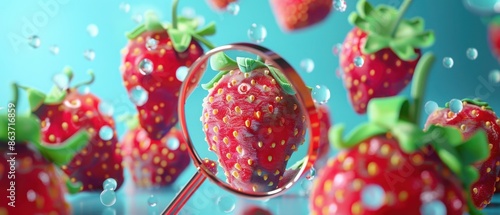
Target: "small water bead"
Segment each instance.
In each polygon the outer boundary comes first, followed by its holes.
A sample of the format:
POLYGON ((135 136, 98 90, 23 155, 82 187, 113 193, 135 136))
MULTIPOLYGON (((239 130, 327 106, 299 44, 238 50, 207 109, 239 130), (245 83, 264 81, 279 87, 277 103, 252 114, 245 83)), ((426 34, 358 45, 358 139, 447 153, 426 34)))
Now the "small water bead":
POLYGON ((180 142, 178 138, 174 137, 170 137, 169 139, 168 137, 167 143, 167 147, 171 150, 177 150, 179 148, 180 144, 180 142))
POLYGON ((159 44, 158 40, 157 40, 153 38, 148 38, 146 41, 145 45, 146 49, 150 51, 155 50, 158 46, 158 42, 159 44))
POLYGON ((147 101, 149 96, 147 91, 140 86, 137 86, 130 90, 129 95, 129 96, 131 100, 135 105, 140 106, 144 105, 147 101))
POLYGON ((443 202, 442 202, 438 200, 434 200, 423 204, 420 208, 420 213, 423 215, 445 215, 447 214, 447 210, 446 207, 443 202))
POLYGON ((176 77, 179 81, 183 82, 185 79, 188 73, 188 67, 184 66, 180 66, 176 71, 176 77))
POLYGON ((146 58, 145 58, 140 61, 138 67, 139 65, 139 72, 143 75, 148 75, 152 73, 154 68, 154 65, 152 61, 146 58))
POLYGON ((98 27, 96 27, 98 26, 94 24, 90 24, 86 27, 88 28, 86 29, 88 33, 91 37, 96 37, 98 35, 99 31, 98 27))
POLYGON ((338 43, 334 45, 332 50, 334 55, 337 56, 341 53, 342 49, 342 44, 338 43))
POLYGON ((131 18, 135 23, 140 24, 143 20, 143 16, 140 14, 134 14, 131 18))
POLYGON ((307 176, 305 176, 307 180, 312 180, 314 179, 316 175, 316 171, 314 167, 312 167, 306 175, 307 176))
POLYGON ((219 210, 225 213, 231 213, 235 208, 236 207, 235 200, 233 197, 224 195, 217 198, 216 203, 218 206, 219 210))
POLYGON ((463 108, 463 104, 461 100, 457 99, 452 99, 449 103, 449 108, 453 113, 457 113, 461 112, 463 108))
POLYGON ((300 67, 308 73, 310 73, 314 70, 315 64, 314 66, 314 61, 312 59, 308 58, 304 59, 300 62, 300 67))
POLYGON ((334 7, 334 9, 340 12, 344 12, 346 10, 347 6, 346 2, 344 1, 346 0, 333 0, 334 2, 333 1, 334 7))
POLYGON ((125 11, 123 12, 128 13, 130 10, 130 4, 123 2, 119 5, 120 10, 125 11))
POLYGON ((150 195, 147 201, 149 206, 152 207, 156 207, 158 202, 158 198, 156 196, 152 195, 150 195))
POLYGON ((427 114, 431 114, 439 108, 438 104, 436 102, 432 101, 427 101, 429 102, 426 102, 424 107, 425 111, 427 114))
POLYGON ((473 48, 468 48, 466 52, 467 59, 468 57, 470 60, 474 60, 477 59, 478 55, 478 53, 477 49, 473 48))
POLYGON ((69 82, 70 82, 69 78, 65 74, 59 73, 57 74, 55 74, 52 78, 53 83, 61 90, 65 90, 69 88, 69 82))
POLYGON ((322 85, 317 85, 313 88, 312 92, 312 96, 315 103, 323 104, 327 103, 330 98, 330 91, 326 86, 322 85))
POLYGON ((250 27, 247 32, 247 34, 250 40, 256 43, 262 43, 265 39, 267 36, 267 30, 265 27, 265 26, 259 24, 253 23, 250 27))
POLYGON ((363 57, 359 56, 357 56, 353 59, 355 60, 353 61, 355 66, 358 67, 362 67, 364 65, 364 61, 363 57))
POLYGON ((114 205, 116 202, 116 193, 112 190, 110 190, 106 189, 102 191, 100 195, 100 200, 103 205, 108 207, 114 205))
POLYGON ((113 129, 109 126, 105 125, 106 126, 102 126, 99 131, 99 136, 102 140, 107 141, 112 139, 114 135, 114 133, 113 129))
POLYGON ((117 186, 117 181, 113 178, 109 178, 107 179, 103 182, 103 186, 104 190, 115 190, 117 186))
POLYGON ((380 186, 375 184, 371 184, 364 187, 361 194, 361 199, 363 206, 371 210, 376 210, 380 208, 384 203, 385 197, 385 193, 384 189, 380 186))
POLYGON ((198 15, 194 18, 198 21, 198 25, 201 26, 205 25, 206 19, 205 21, 205 17, 200 15, 198 15))
POLYGON ((91 49, 87 49, 89 50, 85 50, 83 54, 85 58, 86 59, 90 61, 93 61, 95 58, 95 52, 91 49))
POLYGON ((489 73, 489 80, 491 83, 496 84, 500 83, 500 71, 498 70, 494 70, 489 73))
POLYGON ((33 35, 28 38, 28 43, 32 48, 36 48, 40 47, 41 43, 41 42, 40 38, 36 35, 33 35))
POLYGON ((60 50, 60 48, 56 45, 54 45, 49 48, 50 52, 54 55, 58 55, 60 50))
POLYGON ((45 185, 49 185, 50 183, 50 178, 48 174, 44 172, 40 172, 38 175, 38 177, 42 182, 45 185))
POLYGON ((191 18, 195 17, 196 13, 195 9, 194 9, 190 7, 185 7, 183 8, 182 8, 181 12, 182 16, 187 18, 191 18))
POLYGON ((453 67, 454 63, 454 62, 453 58, 449 57, 445 57, 444 59, 443 57, 443 65, 446 69, 447 67, 448 69, 453 67))
POLYGON ((90 87, 88 86, 85 85, 78 87, 77 90, 80 94, 84 95, 90 93, 90 87))
POLYGON ((98 108, 100 113, 106 116, 112 116, 114 112, 114 106, 107 102, 101 101, 99 104, 98 108))
POLYGON ((225 9, 226 12, 230 14, 235 16, 238 15, 239 11, 240 11, 240 7, 238 3, 236 2, 233 2, 229 3, 225 9))
POLYGON ((34 202, 36 200, 36 196, 37 196, 35 191, 34 191, 30 189, 31 190, 28 190, 26 194, 27 196, 27 200, 30 202, 34 202))
POLYGON ((301 185, 301 189, 300 194, 304 195, 308 195, 311 191, 313 186, 313 181, 311 180, 302 180, 301 185))
POLYGON ((247 94, 247 92, 251 89, 251 85, 246 83, 241 83, 238 87, 238 92, 241 94, 247 94))

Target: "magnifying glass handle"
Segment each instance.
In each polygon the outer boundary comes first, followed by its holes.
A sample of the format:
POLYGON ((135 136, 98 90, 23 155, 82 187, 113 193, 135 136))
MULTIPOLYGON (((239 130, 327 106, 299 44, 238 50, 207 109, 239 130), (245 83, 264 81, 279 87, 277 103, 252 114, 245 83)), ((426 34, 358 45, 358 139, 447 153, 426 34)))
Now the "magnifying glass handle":
POLYGON ((164 215, 174 215, 179 213, 179 212, 190 198, 206 179, 206 177, 204 174, 200 173, 200 170, 197 170, 190 180, 188 182, 182 189, 175 197, 172 201, 162 213, 164 215))

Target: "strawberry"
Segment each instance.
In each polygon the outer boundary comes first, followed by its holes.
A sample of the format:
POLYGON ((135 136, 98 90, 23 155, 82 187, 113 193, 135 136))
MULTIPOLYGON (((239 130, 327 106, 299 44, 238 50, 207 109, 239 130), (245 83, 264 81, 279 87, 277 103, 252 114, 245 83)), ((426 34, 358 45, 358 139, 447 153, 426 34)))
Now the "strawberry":
POLYGON ((476 132, 469 140, 462 142, 459 129, 432 126, 426 131, 422 131, 417 125, 409 120, 411 118, 407 100, 401 97, 374 98, 369 104, 368 110, 370 121, 354 129, 345 141, 342 137, 343 126, 335 126, 330 131, 331 142, 337 147, 345 149, 335 157, 330 159, 326 167, 315 180, 310 198, 310 207, 313 214, 453 214, 462 215, 468 207, 470 214, 477 214, 469 194, 465 192, 473 181, 477 179, 478 173, 472 164, 487 157, 488 150, 485 132, 476 132))
POLYGON ((332 7, 332 0, 269 0, 274 13, 276 19, 278 23, 284 30, 289 31, 293 31, 306 28, 317 24, 326 19, 330 12, 332 7))
POLYGON ((177 105, 180 87, 183 81, 182 73, 176 73, 189 66, 204 53, 199 41, 210 48, 214 47, 202 36, 215 34, 215 27, 214 22, 202 29, 196 31, 198 24, 197 19, 193 19, 181 17, 176 17, 176 11, 177 0, 174 0, 174 7, 172 24, 161 24, 155 14, 149 11, 145 16, 145 22, 127 35, 129 42, 122 51, 123 57, 123 63, 121 67, 121 72, 124 84, 139 113, 139 120, 141 127, 145 128, 150 137, 158 140, 165 136, 172 127, 178 122, 177 111, 177 105))
POLYGON ((253 205, 251 205, 243 210, 242 215, 272 215, 272 213, 270 211, 260 207, 253 205))
POLYGON ((179 176, 188 166, 190 162, 190 158, 187 149, 187 144, 181 131, 173 127, 165 136, 158 140, 150 138, 147 133, 142 127, 138 126, 137 117, 135 116, 128 120, 129 130, 125 135, 120 144, 122 153, 127 162, 127 166, 130 172, 135 185, 143 188, 148 187, 167 186, 173 184, 179 176))
MULTIPOLYGON (((31 109, 34 114, 39 117, 42 130, 42 140, 47 144, 54 146, 58 146, 81 129, 87 130, 91 136, 89 144, 66 165, 62 166, 63 171, 68 175, 72 186, 69 192, 88 191, 102 191, 102 187, 103 181, 109 178, 114 178, 118 183, 117 190, 124 181, 122 162, 122 157, 117 146, 118 141, 115 129, 115 123, 112 117, 104 114, 100 112, 99 107, 101 102, 99 98, 91 93, 82 94, 77 91, 77 86, 65 89, 61 89, 58 87, 54 87, 48 96, 45 95, 41 92, 31 89, 28 92, 30 98, 35 94, 40 96, 41 100, 37 102, 30 103, 31 109)), ((62 73, 67 76, 69 81, 71 81, 73 74, 72 70, 67 66, 62 73)), ((91 84, 94 79, 93 72, 88 71, 92 78, 87 84, 91 84)))
POLYGON ((213 56, 210 61, 212 69, 220 72, 210 83, 201 86, 209 91, 203 102, 203 114, 201 119, 209 148, 216 154, 223 169, 228 181, 234 188, 245 191, 264 192, 276 189, 279 182, 282 178, 288 161, 293 152, 304 142, 305 126, 305 116, 298 105, 298 100, 293 89, 277 68, 259 61, 247 58, 238 58, 236 62, 224 54, 220 53, 213 56))
POLYGON ((448 102, 445 108, 439 109, 430 114, 426 123, 426 127, 433 125, 451 127, 459 129, 465 139, 470 138, 477 130, 483 130, 487 132, 490 152, 490 156, 485 160, 475 164, 479 172, 480 178, 471 186, 471 191, 475 206, 479 208, 484 208, 489 204, 496 190, 495 185, 500 179, 499 175, 500 169, 500 121, 487 103, 476 100, 462 99, 463 106, 461 111, 457 113, 452 112, 448 102))
POLYGON ((230 3, 237 2, 237 0, 206 0, 206 1, 210 6, 216 10, 220 11, 225 10, 230 3))
POLYGON ((328 135, 328 131, 331 127, 331 123, 330 112, 327 105, 319 105, 317 106, 318 110, 318 118, 320 121, 320 133, 321 133, 320 137, 319 146, 318 159, 316 162, 315 167, 319 169, 326 164, 330 150, 330 145, 328 135))
POLYGON ((357 5, 358 11, 351 14, 349 20, 355 27, 350 31, 344 41, 340 55, 340 65, 344 73, 343 81, 348 93, 349 99, 356 113, 364 115, 368 103, 372 98, 393 96, 399 94, 408 84, 412 79, 416 64, 421 56, 421 48, 431 46, 434 41, 434 34, 430 31, 424 31, 424 22, 422 18, 414 18, 410 20, 401 20, 403 14, 409 5, 410 0, 404 0, 400 11, 385 5, 374 8, 365 0, 360 0, 357 5))
POLYGON ((489 44, 490 48, 496 59, 500 61, 500 16, 495 16, 488 24, 488 36, 489 44))
POLYGON ((204 164, 213 175, 217 175, 218 169, 217 171, 217 166, 216 162, 207 158, 203 159, 203 161, 204 164))

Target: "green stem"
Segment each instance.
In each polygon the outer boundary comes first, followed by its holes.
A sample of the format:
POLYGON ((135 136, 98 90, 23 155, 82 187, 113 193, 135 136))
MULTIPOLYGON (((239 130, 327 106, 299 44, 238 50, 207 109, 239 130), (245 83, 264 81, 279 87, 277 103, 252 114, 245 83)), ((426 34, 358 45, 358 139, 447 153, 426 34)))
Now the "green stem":
POLYGON ((422 110, 422 105, 424 97, 427 81, 428 76, 431 68, 435 60, 434 54, 430 52, 423 55, 419 61, 416 67, 415 71, 412 85, 411 90, 411 95, 413 102, 410 107, 410 116, 413 117, 413 123, 419 126, 419 122, 422 110))
POLYGON ((18 105, 19 93, 19 85, 16 83, 12 83, 11 85, 13 93, 12 102, 10 103, 14 104, 15 109, 18 105))
POLYGON ((399 9, 398 14, 396 21, 391 28, 391 37, 393 37, 394 38, 397 31, 399 25, 403 17, 403 16, 409 7, 412 2, 412 0, 404 0, 402 4, 399 9))
POLYGON ((73 89, 74 87, 75 89, 79 87, 92 84, 95 80, 95 76, 93 71, 92 70, 88 70, 88 73, 90 76, 91 77, 90 80, 74 85, 73 89))
POLYGON ((193 34, 192 37, 193 37, 198 41, 205 45, 208 49, 213 49, 216 47, 213 44, 203 37, 197 34, 193 34))
POLYGON ((178 0, 173 0, 172 9, 172 27, 173 29, 177 29, 177 14, 178 0))

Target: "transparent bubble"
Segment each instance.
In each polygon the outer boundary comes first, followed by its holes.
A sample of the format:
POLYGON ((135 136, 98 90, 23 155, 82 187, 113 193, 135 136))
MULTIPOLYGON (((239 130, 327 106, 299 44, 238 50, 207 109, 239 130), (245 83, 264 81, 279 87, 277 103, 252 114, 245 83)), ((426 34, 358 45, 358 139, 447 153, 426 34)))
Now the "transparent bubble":
POLYGON ((149 206, 152 207, 156 207, 158 202, 158 198, 156 196, 152 195, 150 195, 147 201, 149 206))
POLYGON ((247 34, 250 40, 256 43, 262 43, 265 39, 267 36, 267 30, 265 27, 265 26, 259 24, 253 23, 250 27, 247 32, 247 34))
POLYGON ((312 167, 306 175, 305 178, 308 180, 312 180, 314 179, 316 175, 316 171, 314 167, 312 167))
POLYGON ((148 92, 140 86, 137 86, 130 90, 129 95, 130 98, 133 103, 137 106, 141 106, 147 102, 148 98, 148 92))
POLYGON ((446 68, 452 68, 454 64, 454 60, 450 57, 447 57, 443 58, 443 66, 446 68))
POLYGON ((85 59, 90 60, 88 61, 93 61, 95 58, 95 52, 91 49, 87 49, 89 50, 85 50, 83 56, 84 54, 85 59))
POLYGON ((182 8, 181 12, 182 16, 189 18, 191 18, 195 17, 196 13, 195 9, 194 9, 190 7, 185 7, 183 8, 182 8))
POLYGON ((40 38, 36 35, 33 35, 28 38, 28 43, 32 48, 36 48, 40 47, 41 43, 41 42, 40 38))
POLYGON ((344 12, 346 10, 347 6, 346 2, 344 1, 346 0, 334 0, 333 5, 334 5, 334 9, 340 12, 344 12))
POLYGON ((154 65, 152 61, 146 58, 145 58, 140 61, 138 67, 139 65, 139 72, 143 75, 148 75, 152 73, 154 68, 154 65))
POLYGON ((439 108, 438 104, 436 102, 432 101, 427 101, 425 104, 424 108, 426 113, 429 114, 431 114, 439 108))
POLYGON ((110 190, 106 189, 102 191, 100 195, 100 200, 103 205, 108 207, 114 205, 116 202, 116 195, 114 191, 115 190, 110 190))
POLYGON ((180 66, 176 71, 176 77, 179 81, 183 82, 185 79, 188 73, 188 67, 184 66, 180 66))
POLYGON ((167 141, 167 147, 171 150, 177 150, 179 148, 180 144, 180 142, 178 138, 174 137, 170 137, 167 141))
POLYGON ((27 196, 27 200, 30 202, 34 202, 36 200, 36 196, 37 196, 35 191, 34 191, 30 189, 31 190, 28 190, 26 194, 27 196))
POLYGON ((250 85, 246 83, 241 83, 238 87, 238 92, 241 94, 245 94, 252 88, 251 85, 250 85))
POLYGON ((447 210, 446 207, 443 202, 442 202, 438 200, 434 200, 423 204, 420 208, 420 211, 422 215, 445 215, 447 214, 447 210))
POLYGON ((498 70, 492 70, 489 74, 489 81, 492 83, 496 84, 500 83, 500 71, 498 70))
POLYGON ((130 4, 124 2, 120 3, 119 8, 119 9, 125 12, 126 13, 128 13, 130 10, 130 4))
POLYGON ((150 51, 155 50, 158 46, 158 42, 159 44, 158 40, 157 40, 153 38, 148 38, 146 41, 145 45, 146 49, 150 51))
POLYGON ((313 185, 313 181, 311 180, 302 180, 301 184, 301 188, 300 193, 302 195, 309 195, 310 191, 311 192, 313 185))
POLYGON ((337 56, 341 53, 342 48, 342 44, 340 43, 338 43, 334 45, 332 50, 334 55, 337 56))
POLYGON ((380 208, 384 203, 385 197, 385 192, 384 190, 381 186, 373 184, 372 185, 368 185, 363 188, 361 195, 361 199, 363 206, 371 210, 376 210, 380 208))
POLYGON ((477 49, 473 48, 468 48, 466 52, 467 59, 468 57, 470 60, 474 60, 477 59, 478 55, 478 53, 477 49))
POLYGON ((60 50, 60 48, 56 45, 54 45, 49 48, 50 52, 54 55, 58 55, 60 50))
POLYGON ((454 113, 458 113, 461 112, 463 108, 463 104, 461 100, 457 99, 453 99, 449 102, 449 106, 450 110, 454 113))
POLYGON ((363 57, 359 56, 356 56, 354 59, 354 65, 357 67, 362 67, 364 65, 364 61, 363 57))
POLYGON ((103 186, 104 190, 115 190, 117 186, 117 181, 113 178, 109 178, 107 179, 103 182, 103 186))
POLYGON ((102 140, 107 141, 112 139, 114 135, 114 133, 113 129, 109 126, 105 125, 106 126, 102 126, 99 131, 99 136, 102 140))
POLYGON ((198 15, 197 15, 195 19, 198 21, 198 25, 201 26, 205 25, 205 23, 206 21, 204 16, 198 15))
POLYGON ((140 14, 134 14, 131 18, 134 22, 138 24, 142 23, 143 19, 143 16, 140 14))
POLYGON ((65 90, 69 88, 69 81, 70 83, 68 76, 64 75, 66 74, 59 73, 57 74, 55 74, 52 78, 53 83, 61 90, 65 90))
POLYGON ((312 59, 308 58, 304 59, 300 62, 300 67, 305 71, 308 73, 311 73, 314 69, 314 61, 312 59))
POLYGON ((240 11, 240 7, 238 3, 236 2, 232 2, 228 4, 225 10, 226 10, 226 12, 232 15, 238 15, 239 11, 240 11))
POLYGON ((102 215, 116 215, 116 211, 115 209, 111 207, 106 207, 108 208, 105 208, 101 214, 102 215))
POLYGON ((90 24, 86 27, 88 28, 86 29, 88 33, 91 37, 96 37, 98 35, 99 31, 98 26, 94 24, 90 24))
POLYGON ((316 85, 313 89, 312 91, 312 95, 314 102, 321 104, 323 104, 327 103, 330 98, 330 91, 326 86, 322 85, 316 85))
POLYGON ((112 116, 114 112, 114 106, 107 102, 101 101, 99 104, 98 108, 100 113, 106 116, 112 116))
POLYGON ((236 206, 234 197, 224 195, 217 198, 216 203, 218 206, 219 210, 225 213, 230 213, 234 210, 236 206))
POLYGON ((78 87, 77 89, 80 94, 84 95, 90 93, 90 87, 85 85, 78 87))

